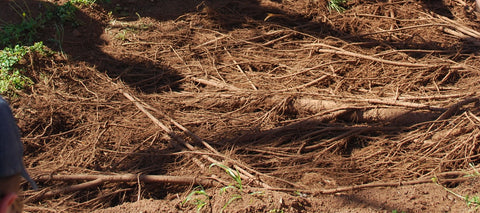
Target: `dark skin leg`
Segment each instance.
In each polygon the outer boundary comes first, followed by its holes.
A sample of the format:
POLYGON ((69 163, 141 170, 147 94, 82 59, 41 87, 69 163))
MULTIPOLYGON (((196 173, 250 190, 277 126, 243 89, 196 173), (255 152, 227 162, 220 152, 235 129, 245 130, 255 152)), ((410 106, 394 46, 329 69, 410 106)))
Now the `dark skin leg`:
POLYGON ((23 206, 20 199, 16 198, 18 197, 17 195, 20 190, 20 185, 21 179, 20 175, 15 175, 7 177, 4 178, 0 178, 0 213, 7 213, 22 212, 23 206))

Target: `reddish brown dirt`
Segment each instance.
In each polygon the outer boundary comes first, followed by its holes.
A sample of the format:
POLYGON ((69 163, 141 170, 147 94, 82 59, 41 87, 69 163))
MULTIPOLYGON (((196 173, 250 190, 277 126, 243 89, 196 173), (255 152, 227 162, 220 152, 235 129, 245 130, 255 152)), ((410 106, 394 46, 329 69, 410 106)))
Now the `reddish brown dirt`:
MULTIPOLYGON (((199 202, 205 202, 201 212, 325 212, 463 212, 476 210, 446 189, 462 195, 479 196, 478 177, 462 178, 480 163, 479 75, 480 15, 473 11, 474 1, 396 1, 349 0, 345 13, 329 12, 326 2, 310 0, 289 1, 251 0, 198 1, 192 0, 172 1, 114 1, 80 8, 77 14, 80 26, 65 25, 60 37, 53 25, 47 25, 40 39, 51 49, 65 51, 51 56, 34 56, 28 70, 36 85, 10 99, 23 134, 26 152, 26 165, 41 187, 39 192, 25 189, 25 210, 31 212, 65 211, 132 212, 195 212, 199 202), (75 175, 79 174, 111 175, 120 174, 170 175, 209 178, 223 184, 217 187, 205 187, 205 195, 197 194, 187 199, 189 194, 200 189, 194 186, 169 183, 107 182, 66 192, 58 191, 87 181, 80 179, 73 181, 46 178, 46 175, 75 175), (223 170, 211 165, 214 160, 228 166, 243 169, 242 189, 231 187, 222 192, 221 187, 236 182, 223 170), (177 126, 176 121, 214 148, 210 149, 177 126), (191 150, 182 145, 182 139, 191 144, 191 150), (441 186, 428 180, 437 176, 441 186), (155 118, 164 123, 164 129, 155 122, 155 118), (341 189, 354 186, 364 187, 352 190, 341 189), (61 47, 51 37, 61 41, 61 47)), ((56 2, 26 1, 34 14, 56 2)), ((0 18, 10 22, 18 21, 13 11, 6 10, 0 18)))

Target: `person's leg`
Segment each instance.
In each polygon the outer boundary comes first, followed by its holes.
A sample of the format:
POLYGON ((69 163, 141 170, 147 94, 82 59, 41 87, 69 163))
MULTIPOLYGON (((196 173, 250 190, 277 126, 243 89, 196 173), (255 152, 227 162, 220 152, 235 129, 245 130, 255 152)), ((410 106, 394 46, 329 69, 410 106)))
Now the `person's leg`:
POLYGON ((18 197, 18 193, 20 190, 21 176, 19 175, 15 175, 8 177, 4 178, 0 178, 0 213, 9 213, 22 212, 23 207, 23 203, 22 202, 18 197))

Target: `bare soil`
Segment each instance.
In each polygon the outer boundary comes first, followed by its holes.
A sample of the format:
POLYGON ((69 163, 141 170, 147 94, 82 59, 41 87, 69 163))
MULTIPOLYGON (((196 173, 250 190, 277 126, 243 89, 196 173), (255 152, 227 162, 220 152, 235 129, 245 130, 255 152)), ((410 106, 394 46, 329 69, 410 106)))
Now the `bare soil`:
MULTIPOLYGON (((25 183, 25 210, 29 212, 85 211, 110 212, 195 212, 204 202, 201 212, 475 212, 475 205, 468 207, 465 201, 451 192, 470 197, 479 195, 478 177, 468 177, 480 163, 480 80, 480 14, 474 11, 474 2, 461 0, 426 1, 414 0, 354 0, 348 2, 343 13, 328 10, 326 1, 306 0, 291 1, 249 0, 196 1, 192 0, 114 1, 81 7, 77 14, 80 26, 65 25, 61 31, 53 25, 47 25, 40 37, 50 49, 64 52, 49 56, 31 55, 28 73, 36 84, 10 100, 23 135, 26 166, 42 189, 32 192, 25 183), (140 175, 187 177, 211 181, 213 186, 203 186, 204 195, 196 184, 170 181, 145 181, 140 175), (228 166, 242 177, 241 189, 225 170, 211 163, 228 166), (129 174, 139 177, 128 181, 112 181, 106 177, 129 174), (89 179, 84 175, 102 175, 103 179, 89 179)), ((45 8, 65 1, 27 1, 29 10, 38 15, 45 8)), ((6 2, 1 2, 2 20, 16 22, 18 18, 6 2)))

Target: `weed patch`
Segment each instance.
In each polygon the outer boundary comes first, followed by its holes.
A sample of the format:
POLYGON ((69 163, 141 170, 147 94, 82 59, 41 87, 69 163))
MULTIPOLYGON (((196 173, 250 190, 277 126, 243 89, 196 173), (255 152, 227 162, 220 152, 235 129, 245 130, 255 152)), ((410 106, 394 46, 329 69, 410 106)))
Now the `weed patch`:
POLYGON ((33 84, 33 81, 25 75, 25 69, 22 65, 21 62, 29 52, 34 52, 45 53, 43 44, 42 42, 38 42, 31 46, 23 46, 17 45, 12 48, 7 47, 0 51, 0 93, 7 93, 7 95, 11 95, 15 93, 15 90, 20 90, 33 84))
POLYGON ((75 27, 82 24, 76 19, 76 13, 78 9, 75 5, 92 5, 96 0, 71 0, 62 5, 53 4, 55 5, 44 5, 45 9, 44 13, 40 13, 37 17, 33 17, 27 6, 23 6, 13 2, 10 6, 23 20, 19 23, 8 23, 0 19, 0 47, 13 47, 16 45, 24 45, 28 46, 33 44, 36 41, 38 41, 38 32, 43 29, 48 25, 62 26, 67 23, 69 23, 75 27))
POLYGON ((346 0, 330 0, 328 3, 328 8, 330 11, 334 10, 340 13, 341 12, 343 12, 347 9, 344 6, 344 4, 348 1, 346 0))

